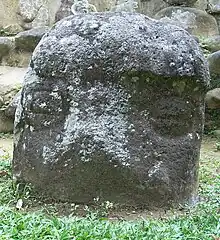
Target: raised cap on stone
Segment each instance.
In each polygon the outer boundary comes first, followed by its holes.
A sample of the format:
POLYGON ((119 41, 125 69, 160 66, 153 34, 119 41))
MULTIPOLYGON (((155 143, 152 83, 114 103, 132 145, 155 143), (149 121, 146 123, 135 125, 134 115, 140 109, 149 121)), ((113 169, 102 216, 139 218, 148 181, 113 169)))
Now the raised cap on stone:
POLYGON ((190 34, 178 27, 153 20, 143 15, 134 13, 105 13, 70 16, 57 23, 55 27, 43 37, 34 52, 25 80, 21 95, 21 100, 16 112, 15 129, 15 141, 13 163, 13 174, 18 181, 32 183, 41 193, 59 200, 90 204, 96 196, 103 200, 136 206, 162 207, 185 202, 192 203, 196 198, 198 175, 198 164, 203 124, 204 106, 204 97, 209 79, 206 62, 197 43, 190 34))

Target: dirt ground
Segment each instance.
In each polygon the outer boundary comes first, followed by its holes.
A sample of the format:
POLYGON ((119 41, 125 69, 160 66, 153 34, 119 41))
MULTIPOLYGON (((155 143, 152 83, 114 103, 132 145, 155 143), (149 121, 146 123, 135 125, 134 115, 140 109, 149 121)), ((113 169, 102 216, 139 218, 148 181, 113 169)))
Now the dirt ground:
POLYGON ((11 155, 12 155, 13 149, 13 139, 12 137, 9 137, 5 138, 0 138, 0 149, 8 151, 10 154, 11 155))

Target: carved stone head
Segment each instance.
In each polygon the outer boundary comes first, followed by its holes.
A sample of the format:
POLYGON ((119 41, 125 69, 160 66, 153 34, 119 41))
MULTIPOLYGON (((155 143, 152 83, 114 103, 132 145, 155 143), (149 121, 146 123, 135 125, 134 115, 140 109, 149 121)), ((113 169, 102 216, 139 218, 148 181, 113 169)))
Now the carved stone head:
POLYGON ((20 104, 16 112, 15 133, 16 137, 13 164, 13 174, 19 181, 30 182, 41 192, 60 200, 85 203, 91 203, 95 197, 119 203, 152 207, 167 206, 172 203, 193 202, 196 196, 198 173, 198 163, 203 125, 204 105, 204 96, 209 78, 206 62, 196 41, 185 31, 177 27, 150 19, 143 15, 130 13, 98 13, 69 17, 62 20, 45 35, 35 50, 24 83, 20 104))

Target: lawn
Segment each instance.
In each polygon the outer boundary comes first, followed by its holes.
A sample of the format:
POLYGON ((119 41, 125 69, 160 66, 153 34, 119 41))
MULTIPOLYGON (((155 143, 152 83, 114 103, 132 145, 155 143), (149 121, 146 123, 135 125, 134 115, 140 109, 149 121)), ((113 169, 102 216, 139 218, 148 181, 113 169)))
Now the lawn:
POLYGON ((23 192, 18 191, 18 186, 12 183, 11 176, 10 156, 7 152, 1 153, 0 168, 0 240, 36 240, 46 239, 61 240, 82 240, 89 239, 93 240, 98 239, 102 240, 109 239, 136 240, 140 239, 153 240, 174 240, 178 239, 189 240, 220 240, 220 152, 215 151, 215 140, 206 139, 203 143, 201 154, 200 175, 200 182, 199 193, 201 200, 195 207, 191 208, 184 206, 177 210, 172 210, 165 212, 157 213, 142 211, 121 211, 112 210, 112 205, 107 202, 92 210, 85 205, 83 214, 76 214, 78 205, 70 204, 62 204, 63 210, 65 205, 69 212, 61 211, 61 204, 45 204, 35 196, 31 195, 30 188, 27 186, 23 192), (21 198, 23 203, 21 205, 21 198))

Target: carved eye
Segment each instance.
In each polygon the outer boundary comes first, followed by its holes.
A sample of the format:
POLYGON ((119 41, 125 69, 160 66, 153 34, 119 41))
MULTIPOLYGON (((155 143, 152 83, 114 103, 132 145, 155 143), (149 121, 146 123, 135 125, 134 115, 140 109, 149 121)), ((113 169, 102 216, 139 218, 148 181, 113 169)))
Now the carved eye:
POLYGON ((48 93, 50 92, 35 92, 33 96, 32 103, 31 101, 30 107, 30 111, 34 113, 41 114, 55 115, 60 111, 62 111, 62 103, 61 96, 56 92, 48 93))
POLYGON ((185 134, 191 131, 193 123, 193 112, 194 108, 192 104, 188 101, 183 101, 185 100, 177 97, 172 97, 174 98, 163 98, 156 101, 155 100, 154 107, 151 111, 151 118, 150 120, 152 125, 156 131, 163 135, 180 136, 185 134))
POLYGON ((42 92, 35 92, 34 94, 30 94, 26 96, 26 100, 24 106, 26 108, 25 115, 25 120, 27 124, 32 126, 35 128, 40 128, 49 127, 54 124, 61 123, 64 117, 62 105, 62 99, 61 95, 56 92, 40 91, 42 92))

